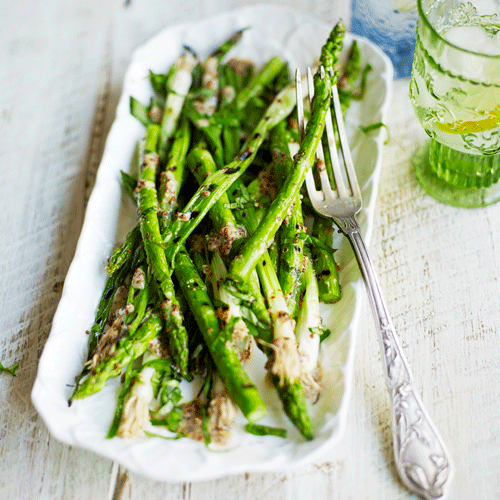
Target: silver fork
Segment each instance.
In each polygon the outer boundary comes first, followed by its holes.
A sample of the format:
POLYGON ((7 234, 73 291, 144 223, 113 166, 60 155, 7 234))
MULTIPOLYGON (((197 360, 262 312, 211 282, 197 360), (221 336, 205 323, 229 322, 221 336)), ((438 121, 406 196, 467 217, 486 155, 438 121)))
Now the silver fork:
MULTIPOLYGON (((387 384, 391 399, 393 442, 396 468, 404 484, 411 490, 428 499, 443 499, 452 474, 452 464, 442 439, 431 420, 413 384, 412 375, 400 345, 386 306, 374 268, 360 233, 360 229, 355 216, 362 209, 362 198, 349 148, 336 84, 332 90, 334 116, 343 160, 346 182, 343 176, 337 149, 331 112, 327 117, 325 126, 336 189, 332 188, 325 168, 318 168, 322 189, 317 191, 311 168, 306 177, 307 190, 312 204, 317 212, 333 219, 349 240, 353 248, 364 279, 374 315, 379 330, 387 384)), ((299 132, 303 136, 304 126, 303 99, 298 70, 296 80, 299 132)), ((311 72, 308 68, 308 91, 311 99, 314 91, 311 72)), ((317 151, 318 165, 324 165, 324 154, 320 143, 317 151)), ((324 78, 324 69, 320 68, 321 73, 324 78)))

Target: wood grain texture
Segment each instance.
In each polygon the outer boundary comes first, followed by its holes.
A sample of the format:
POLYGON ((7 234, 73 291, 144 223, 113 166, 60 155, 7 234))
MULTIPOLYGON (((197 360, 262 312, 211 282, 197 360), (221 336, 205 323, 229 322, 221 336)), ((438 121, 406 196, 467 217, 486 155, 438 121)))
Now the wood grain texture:
MULTIPOLYGON (((16 378, 0 373, 0 498, 10 499, 197 500, 317 499, 322 500, 413 499, 396 479, 390 433, 390 414, 376 333, 367 303, 364 308, 357 340, 354 382, 345 434, 339 444, 309 465, 296 470, 262 474, 247 474, 199 483, 163 484, 135 475, 94 454, 61 444, 51 437, 30 402, 30 393, 40 357, 60 295, 59 291, 74 253, 86 204, 120 94, 123 76, 133 50, 165 26, 256 3, 250 0, 187 0, 173 4, 164 0, 133 0, 129 2, 105 0, 48 0, 44 2, 3 2, 0 29, 0 154, 2 178, 0 185, 0 270, 0 359, 6 364, 20 362, 16 378)), ((426 139, 414 117, 408 99, 408 80, 396 81, 389 122, 391 139, 385 150, 371 251, 393 318, 423 397, 455 460, 456 473, 450 499, 494 500, 500 498, 500 342, 496 331, 500 322, 499 292, 500 204, 486 209, 461 210, 439 204, 423 192, 412 173, 411 158, 416 146, 426 139)), ((340 0, 281 0, 274 3, 295 7, 332 23, 339 16, 349 20, 349 4, 340 0)))
POLYGON ((30 402, 30 392, 36 373, 37 365, 60 295, 59 289, 72 258, 83 219, 84 185, 89 138, 98 85, 96 76, 99 72, 106 31, 106 3, 96 1, 72 3, 48 0, 42 4, 10 3, 2 19, 0 114, 2 173, 0 192, 0 241, 2 269, 0 336, 0 358, 7 364, 17 361, 20 365, 16 377, 0 376, 0 396, 2 403, 0 413, 0 496, 7 499, 78 498, 86 488, 94 498, 106 498, 112 462, 60 444, 50 437, 30 402), (95 481, 87 480, 91 472, 95 481))

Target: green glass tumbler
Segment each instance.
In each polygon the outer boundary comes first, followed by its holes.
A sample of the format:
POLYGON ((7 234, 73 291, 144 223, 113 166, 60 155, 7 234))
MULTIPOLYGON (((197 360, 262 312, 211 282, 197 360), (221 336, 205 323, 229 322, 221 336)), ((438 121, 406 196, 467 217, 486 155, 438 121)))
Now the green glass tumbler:
POLYGON ((419 18, 417 26, 417 40, 410 84, 410 98, 416 117, 431 139, 418 150, 413 160, 417 179, 427 192, 440 201, 451 205, 470 208, 489 205, 500 200, 500 89, 500 6, 494 0, 477 0, 462 2, 455 0, 418 0, 419 18))

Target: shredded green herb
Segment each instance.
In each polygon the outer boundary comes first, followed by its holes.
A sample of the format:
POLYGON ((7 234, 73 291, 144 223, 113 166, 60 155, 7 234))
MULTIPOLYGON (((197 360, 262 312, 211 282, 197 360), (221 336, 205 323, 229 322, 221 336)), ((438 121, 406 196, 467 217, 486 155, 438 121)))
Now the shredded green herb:
POLYGON ((360 128, 363 132, 367 134, 374 130, 377 130, 383 127, 386 131, 387 133, 387 138, 384 142, 384 145, 388 143, 390 139, 390 135, 388 126, 382 122, 378 122, 367 126, 360 126, 360 128))
POLYGON ((17 362, 7 367, 4 367, 2 363, 0 361, 0 373, 3 372, 7 372, 11 374, 12 376, 16 376, 16 370, 18 369, 19 365, 17 362))
POLYGON ((331 335, 331 330, 325 326, 321 325, 321 326, 313 328, 309 328, 311 334, 318 334, 320 339, 320 343, 322 342, 331 335))
POLYGON ((145 435, 148 437, 157 437, 168 440, 176 440, 181 438, 184 437, 184 436, 180 434, 173 436, 166 436, 154 433, 148 431, 144 431, 145 435))
POLYGON ((268 435, 272 435, 284 438, 286 438, 287 433, 286 429, 282 428, 273 427, 260 424, 248 423, 245 427, 246 431, 252 434, 260 436, 268 435))

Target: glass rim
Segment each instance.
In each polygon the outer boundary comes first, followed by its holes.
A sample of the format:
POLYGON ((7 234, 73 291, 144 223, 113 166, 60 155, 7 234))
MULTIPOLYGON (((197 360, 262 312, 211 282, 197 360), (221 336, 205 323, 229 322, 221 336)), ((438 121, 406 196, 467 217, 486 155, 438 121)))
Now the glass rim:
POLYGON ((423 9, 422 4, 425 0, 417 0, 419 19, 425 22, 425 23, 435 36, 436 36, 444 43, 449 46, 462 52, 476 56, 483 57, 489 59, 500 60, 500 54, 494 55, 490 54, 486 54, 470 50, 457 45, 447 40, 437 32, 434 26, 428 18, 423 9))

